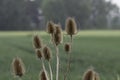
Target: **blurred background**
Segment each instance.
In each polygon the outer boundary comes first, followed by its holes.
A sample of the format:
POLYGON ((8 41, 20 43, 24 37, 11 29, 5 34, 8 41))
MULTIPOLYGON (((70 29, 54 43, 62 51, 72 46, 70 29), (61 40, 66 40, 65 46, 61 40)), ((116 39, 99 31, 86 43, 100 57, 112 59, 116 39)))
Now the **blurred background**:
MULTIPOLYGON (((90 66, 93 66, 95 70, 99 73, 101 80, 120 80, 120 25, 120 0, 0 0, 0 80, 18 80, 13 77, 12 72, 11 64, 13 59, 17 56, 21 57, 25 65, 26 71, 26 73, 24 77, 23 75, 23 80, 39 80, 38 77, 38 73, 39 75, 41 69, 41 65, 40 61, 36 59, 35 51, 33 47, 33 35, 36 33, 40 36, 43 42, 43 44, 47 44, 51 49, 53 54, 52 61, 52 65, 54 76, 55 79, 55 65, 56 61, 54 47, 50 42, 50 36, 46 33, 42 31, 46 29, 46 25, 47 21, 51 20, 55 22, 56 23, 61 23, 63 30, 65 26, 65 22, 66 18, 70 17, 74 17, 76 21, 78 29, 80 29, 80 32, 74 36, 73 37, 73 47, 71 55, 72 55, 71 60, 71 66, 69 75, 67 79, 68 80, 82 80, 83 74, 90 66)), ((61 58, 60 67, 60 76, 59 80, 63 80, 63 74, 65 73, 66 67, 67 56, 65 53, 64 48, 63 50, 64 45, 60 45, 60 60, 61 58)), ((64 42, 63 44, 70 41, 70 40, 69 36, 64 33, 64 42)))
POLYGON ((120 9, 120 4, 119 0, 0 0, 0 30, 34 30, 41 29, 41 30, 45 28, 45 25, 48 20, 52 20, 57 23, 61 23, 63 28, 65 23, 64 23, 66 18, 70 16, 70 17, 74 17, 76 20, 79 28, 82 29, 120 29, 120 12, 119 7, 120 9))

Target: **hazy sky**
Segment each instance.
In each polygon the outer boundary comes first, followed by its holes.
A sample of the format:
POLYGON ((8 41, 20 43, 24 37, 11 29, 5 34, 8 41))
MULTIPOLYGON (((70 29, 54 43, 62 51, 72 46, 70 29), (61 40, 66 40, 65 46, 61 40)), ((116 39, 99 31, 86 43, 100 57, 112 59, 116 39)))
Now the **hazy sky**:
MULTIPOLYGON (((120 0, 111 0, 114 4, 117 4, 120 8, 120 0)), ((106 0, 108 1, 110 0, 108 0, 106 0)))

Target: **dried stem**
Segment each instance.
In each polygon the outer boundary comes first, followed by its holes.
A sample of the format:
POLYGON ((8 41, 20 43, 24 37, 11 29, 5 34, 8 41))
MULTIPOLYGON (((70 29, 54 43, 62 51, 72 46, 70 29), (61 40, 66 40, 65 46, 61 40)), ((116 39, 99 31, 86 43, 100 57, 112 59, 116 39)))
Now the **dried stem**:
POLYGON ((57 45, 55 43, 53 39, 54 35, 55 34, 50 35, 52 36, 53 45, 55 46, 56 52, 57 63, 56 66, 56 80, 58 80, 59 76, 59 49, 57 45))
POLYGON ((51 80, 53 80, 53 74, 51 66, 50 61, 48 63, 49 67, 51 80))
POLYGON ((56 56, 57 60, 56 69, 56 80, 58 80, 59 76, 59 49, 57 45, 56 48, 56 56))
POLYGON ((70 54, 68 54, 67 66, 67 69, 64 76, 64 80, 66 80, 68 72, 69 72, 70 66, 70 54))
POLYGON ((41 57, 42 67, 47 77, 47 80, 49 80, 48 75, 46 71, 46 70, 43 59, 41 57))
POLYGON ((42 67, 44 71, 46 70, 45 67, 43 59, 41 57, 42 67))
MULTIPOLYGON (((64 80, 66 80, 67 76, 68 72, 69 73, 70 68, 71 64, 70 66, 71 62, 70 64, 71 56, 71 54, 69 52, 68 56, 67 67, 64 77, 64 80)), ((72 48, 73 36, 71 34, 70 36, 70 40, 71 50, 72 48)))

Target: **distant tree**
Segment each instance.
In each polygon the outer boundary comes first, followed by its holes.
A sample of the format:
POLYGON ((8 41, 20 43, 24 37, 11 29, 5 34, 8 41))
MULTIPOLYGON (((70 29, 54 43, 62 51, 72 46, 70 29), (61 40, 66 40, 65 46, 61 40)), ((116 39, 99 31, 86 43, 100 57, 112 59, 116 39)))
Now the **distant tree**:
POLYGON ((120 17, 114 17, 112 21, 112 26, 111 24, 112 28, 113 29, 120 29, 120 17))
POLYGON ((44 0, 43 3, 42 7, 44 14, 46 18, 46 20, 53 20, 57 22, 61 21, 60 22, 64 25, 64 19, 65 21, 66 17, 69 17, 70 16, 75 18, 77 22, 78 26, 80 26, 81 29, 91 29, 89 28, 96 29, 107 28, 107 16, 111 10, 112 10, 116 7, 110 2, 105 1, 107 0, 44 0))
POLYGON ((42 1, 47 3, 44 3, 43 7, 43 11, 45 16, 47 20, 53 20, 57 22, 58 24, 60 20, 60 22, 64 25, 64 22, 66 18, 70 16, 76 18, 78 24, 80 23, 82 29, 84 25, 84 28, 87 24, 87 22, 91 12, 91 6, 89 1, 87 0, 57 0, 45 1, 47 0, 44 1, 42 1))
POLYGON ((100 28, 98 29, 103 28, 107 28, 107 15, 109 15, 109 13, 113 10, 117 8, 118 7, 114 5, 110 2, 111 1, 107 2, 104 0, 92 0, 92 6, 93 4, 92 9, 91 20, 91 24, 92 28, 100 28))
POLYGON ((29 2, 31 1, 29 0, 0 0, 0 30, 25 30, 32 29, 31 22, 31 17, 34 23, 35 21, 37 25, 37 23, 39 23, 38 17, 39 13, 38 8, 41 6, 42 0, 35 0, 33 4, 29 2), (29 7, 28 5, 29 3, 29 7))
POLYGON ((5 30, 10 29, 8 30, 13 29, 17 29, 15 30, 19 29, 17 30, 22 29, 27 29, 27 26, 29 26, 29 22, 27 16, 25 12, 25 6, 26 6, 24 2, 24 0, 0 0, 0 28, 1 30, 5 30))
POLYGON ((106 2, 106 0, 35 0, 32 2, 29 0, 0 0, 0 30, 24 30, 33 29, 33 26, 32 28, 31 23, 35 23, 34 28, 38 28, 39 27, 40 19, 43 17, 44 14, 46 21, 51 20, 52 20, 56 23, 61 23, 63 28, 64 28, 65 24, 65 19, 70 16, 70 17, 74 17, 78 25, 81 29, 100 29, 107 28, 108 23, 107 18, 110 12, 112 11, 119 10, 117 6, 112 4, 109 0, 109 2, 106 2), (43 14, 42 13, 43 10, 43 14))

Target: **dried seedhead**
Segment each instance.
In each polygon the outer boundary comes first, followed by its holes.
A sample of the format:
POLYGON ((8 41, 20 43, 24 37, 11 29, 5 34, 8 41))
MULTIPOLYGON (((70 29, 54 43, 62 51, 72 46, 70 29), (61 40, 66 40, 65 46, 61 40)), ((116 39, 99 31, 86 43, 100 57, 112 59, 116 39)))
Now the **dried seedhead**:
POLYGON ((68 17, 66 21, 66 25, 65 29, 68 35, 72 35, 71 36, 77 33, 77 26, 74 18, 69 17, 69 19, 68 17))
POLYGON ((49 80, 48 76, 46 71, 42 70, 40 74, 40 76, 39 80, 49 80))
POLYGON ((54 23, 51 21, 50 20, 47 24, 47 31, 50 35, 51 34, 55 33, 56 29, 55 30, 54 23))
POLYGON ((42 58, 42 51, 39 49, 37 49, 36 52, 37 57, 40 59, 42 58))
POLYGON ((71 47, 70 43, 66 43, 64 46, 64 50, 68 53, 72 52, 71 51, 71 47))
POLYGON ((94 70, 93 69, 89 69, 84 73, 83 80, 93 80, 95 75, 94 74, 94 70))
POLYGON ((42 42, 38 35, 35 35, 34 38, 33 43, 35 48, 38 49, 42 48, 42 42))
POLYGON ((22 77, 24 75, 25 71, 24 65, 21 59, 22 58, 17 58, 19 57, 15 58, 14 57, 12 64, 13 72, 15 76, 22 77))
POLYGON ((100 80, 99 74, 95 72, 94 76, 95 74, 95 76, 94 80, 100 80))
POLYGON ((62 30, 60 25, 55 25, 56 31, 53 35, 53 39, 56 45, 59 45, 61 42, 62 44, 63 38, 62 30))
POLYGON ((45 46, 43 49, 44 58, 49 61, 50 61, 51 57, 51 51, 49 47, 45 46))

